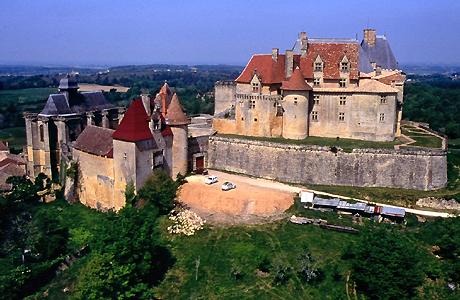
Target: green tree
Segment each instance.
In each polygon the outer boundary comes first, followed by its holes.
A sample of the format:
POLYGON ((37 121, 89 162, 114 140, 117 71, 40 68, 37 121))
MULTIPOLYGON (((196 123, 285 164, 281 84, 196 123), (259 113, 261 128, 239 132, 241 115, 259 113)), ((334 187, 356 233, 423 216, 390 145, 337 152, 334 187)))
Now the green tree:
POLYGON ((422 261, 423 254, 416 244, 395 229, 384 226, 366 228, 362 233, 358 242, 351 251, 352 261, 352 279, 356 282, 358 290, 362 291, 371 299, 406 299, 412 297, 416 292, 416 288, 422 285, 425 276, 422 261))
POLYGON ((157 170, 148 178, 144 185, 139 191, 138 198, 145 201, 149 204, 154 206, 158 208, 160 214, 167 214, 174 208, 176 192, 178 187, 178 184, 170 178, 170 176, 161 170, 157 170))

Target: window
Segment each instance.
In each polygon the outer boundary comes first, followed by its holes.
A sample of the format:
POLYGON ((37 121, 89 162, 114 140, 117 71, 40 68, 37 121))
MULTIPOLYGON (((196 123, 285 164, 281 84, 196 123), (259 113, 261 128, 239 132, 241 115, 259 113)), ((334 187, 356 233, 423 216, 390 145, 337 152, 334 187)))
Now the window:
POLYGON ((323 64, 320 62, 315 62, 315 66, 314 71, 317 72, 322 72, 323 70, 323 64))
POLYGON ((251 100, 250 103, 249 108, 251 109, 255 109, 255 100, 251 100))
POLYGON ((380 103, 382 104, 386 104, 387 102, 386 96, 384 95, 382 95, 380 99, 380 103))
POLYGON ((320 78, 314 78, 314 83, 313 81, 314 85, 315 86, 319 86, 320 84, 320 78))
POLYGON ((314 103, 314 105, 319 105, 320 97, 319 95, 314 95, 313 99, 314 103))
POLYGON ((311 117, 312 121, 318 121, 318 112, 316 111, 312 111, 311 117))
POLYGON ((380 113, 379 117, 379 121, 382 122, 386 121, 385 120, 385 114, 384 113, 380 113))
POLYGON ((44 142, 44 130, 43 125, 40 125, 39 128, 40 141, 43 142, 44 142))
POLYGON ((339 114, 338 118, 340 122, 346 121, 345 120, 345 113, 343 112, 339 112, 339 114))
POLYGON ((294 105, 297 105, 298 103, 299 102, 295 100, 294 103, 294 105))
POLYGON ((254 118, 254 122, 257 122, 257 118, 254 118))
POLYGON ((348 62, 341 62, 341 71, 344 72, 348 72, 349 68, 348 62))
POLYGON ((346 79, 342 78, 343 79, 340 79, 339 85, 341 88, 345 88, 346 86, 346 79))
POLYGON ((252 89, 253 93, 259 93, 259 87, 260 87, 258 83, 252 83, 252 89))
POLYGON ((340 96, 339 99, 339 105, 346 105, 346 96, 340 96))
POLYGON ((241 121, 244 121, 244 118, 242 116, 241 121))

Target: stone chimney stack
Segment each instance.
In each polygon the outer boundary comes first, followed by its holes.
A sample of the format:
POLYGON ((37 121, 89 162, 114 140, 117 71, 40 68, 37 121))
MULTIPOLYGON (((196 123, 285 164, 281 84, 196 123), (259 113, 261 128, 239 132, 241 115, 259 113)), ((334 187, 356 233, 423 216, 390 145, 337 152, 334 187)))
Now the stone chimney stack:
POLYGON ((272 59, 275 61, 277 61, 279 53, 279 49, 277 48, 272 48, 272 59))
POLYGON ((299 35, 300 49, 301 55, 302 57, 306 56, 308 48, 308 41, 306 32, 300 32, 299 35))
POLYGON ((369 29, 364 29, 364 40, 370 47, 374 47, 376 43, 376 31, 375 29, 371 29, 367 28, 369 29))
POLYGON ((294 66, 293 57, 293 50, 286 50, 285 55, 285 72, 286 78, 288 78, 292 75, 294 66))

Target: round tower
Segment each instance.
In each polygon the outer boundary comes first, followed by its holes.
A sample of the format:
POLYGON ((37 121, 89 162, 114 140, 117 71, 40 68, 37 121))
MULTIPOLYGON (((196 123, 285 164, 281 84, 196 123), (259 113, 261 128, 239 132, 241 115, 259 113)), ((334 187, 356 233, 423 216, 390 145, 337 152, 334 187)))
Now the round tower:
POLYGON ((173 137, 172 148, 171 176, 174 180, 178 174, 185 175, 188 169, 188 125, 190 121, 186 116, 181 106, 178 98, 176 94, 174 94, 169 105, 167 109, 166 118, 166 123, 171 129, 173 137))
POLYGON ((283 92, 283 103, 282 105, 284 110, 283 117, 283 126, 282 137, 290 139, 305 139, 308 135, 308 128, 309 96, 312 89, 306 82, 298 66, 294 71, 291 77, 287 81, 283 81, 281 88, 283 92))

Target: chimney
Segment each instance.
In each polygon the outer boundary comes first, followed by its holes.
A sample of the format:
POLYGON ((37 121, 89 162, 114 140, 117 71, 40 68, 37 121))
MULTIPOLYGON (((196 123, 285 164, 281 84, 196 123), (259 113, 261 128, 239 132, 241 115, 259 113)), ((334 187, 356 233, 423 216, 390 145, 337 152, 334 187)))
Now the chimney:
POLYGON ((307 52, 307 49, 308 41, 306 32, 300 32, 299 35, 300 49, 301 55, 302 57, 306 56, 307 52))
POLYGON ((364 29, 364 40, 367 44, 370 47, 374 47, 376 43, 376 31, 375 29, 371 29, 367 28, 369 29, 364 29))
POLYGON ((380 76, 382 73, 382 68, 380 66, 376 66, 375 70, 375 74, 376 76, 380 76))
POLYGON ((279 53, 279 49, 277 48, 272 48, 272 59, 275 61, 277 61, 279 53))
POLYGON ((287 78, 291 77, 293 70, 293 51, 291 50, 286 50, 285 55, 285 72, 286 78, 287 78))

